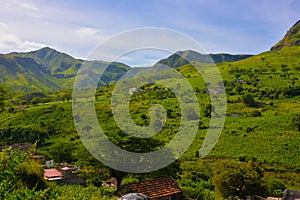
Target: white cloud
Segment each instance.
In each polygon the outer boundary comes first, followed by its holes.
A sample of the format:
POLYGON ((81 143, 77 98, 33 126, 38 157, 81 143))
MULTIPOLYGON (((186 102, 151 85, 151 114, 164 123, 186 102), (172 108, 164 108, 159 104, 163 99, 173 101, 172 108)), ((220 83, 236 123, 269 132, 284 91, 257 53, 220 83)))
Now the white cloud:
POLYGON ((6 24, 0 22, 0 45, 1 53, 6 53, 14 51, 30 51, 38 49, 43 47, 47 45, 45 45, 37 42, 27 41, 29 40, 23 40, 16 35, 11 32, 6 24))
POLYGON ((24 9, 25 9, 33 11, 38 11, 38 10, 37 6, 30 2, 26 3, 25 2, 20 4, 24 9))
POLYGON ((110 36, 104 33, 106 32, 102 31, 104 30, 98 29, 87 27, 80 27, 80 28, 75 31, 75 32, 80 38, 81 39, 87 40, 94 43, 97 42, 96 44, 103 41, 108 39, 110 36))
POLYGON ((9 0, 11 1, 7 1, 0 7, 2 7, 1 11, 7 12, 11 12, 18 15, 26 15, 28 16, 37 18, 38 16, 39 9, 37 5, 33 3, 26 0, 25 1, 15 0, 9 0))

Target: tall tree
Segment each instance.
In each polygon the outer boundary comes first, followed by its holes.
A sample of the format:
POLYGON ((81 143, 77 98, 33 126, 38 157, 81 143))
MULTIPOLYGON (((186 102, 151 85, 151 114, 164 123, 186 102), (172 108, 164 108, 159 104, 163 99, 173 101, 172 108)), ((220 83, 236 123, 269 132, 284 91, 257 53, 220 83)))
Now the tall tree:
POLYGON ((4 86, 0 86, 0 110, 3 110, 5 106, 5 102, 8 98, 8 91, 4 86))
POLYGON ((216 166, 213 176, 213 182, 215 186, 217 191, 225 198, 232 196, 237 196, 245 200, 247 196, 260 195, 264 190, 262 184, 263 172, 257 164, 252 161, 246 162, 242 162, 230 160, 226 160, 224 161, 220 161, 216 166))
POLYGON ((300 130, 300 112, 293 118, 293 122, 294 126, 296 126, 299 132, 300 130))

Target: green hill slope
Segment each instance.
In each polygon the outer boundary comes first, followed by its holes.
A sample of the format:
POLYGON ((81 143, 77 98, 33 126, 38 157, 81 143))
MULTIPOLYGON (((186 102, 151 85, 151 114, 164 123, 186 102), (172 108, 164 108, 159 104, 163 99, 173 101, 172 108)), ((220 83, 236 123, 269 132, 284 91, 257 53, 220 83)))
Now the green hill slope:
POLYGON ((281 40, 270 49, 272 50, 279 50, 286 46, 300 46, 300 20, 294 24, 286 34, 282 40, 281 40))
MULTIPOLYGON (((85 61, 74 58, 64 53, 59 52, 53 49, 47 47, 39 50, 26 53, 12 53, 4 55, 0 55, 0 67, 1 77, 0 84, 4 84, 17 92, 31 92, 35 91, 44 92, 52 92, 67 89, 71 89, 73 86, 73 82, 78 70, 85 61)), ((130 69, 127 65, 120 63, 113 62, 104 73, 99 85, 105 85, 117 79, 130 69)), ((100 68, 106 67, 108 63, 101 61, 93 61, 95 65, 100 68)))

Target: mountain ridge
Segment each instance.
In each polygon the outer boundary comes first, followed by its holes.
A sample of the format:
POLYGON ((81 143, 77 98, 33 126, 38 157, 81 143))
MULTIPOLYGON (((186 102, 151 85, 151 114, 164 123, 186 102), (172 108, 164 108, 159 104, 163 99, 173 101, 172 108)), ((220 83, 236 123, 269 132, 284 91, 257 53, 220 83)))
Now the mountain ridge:
MULTIPOLYGON (((54 92, 59 90, 70 89, 72 88, 75 77, 79 69, 84 62, 92 65, 96 65, 99 67, 106 67, 108 62, 98 60, 96 61, 86 61, 81 59, 77 59, 65 53, 60 52, 50 47, 45 47, 34 51, 26 52, 14 52, 6 54, 0 54, 0 71, 2 75, 2 79, 0 80, 0 84, 4 84, 16 91, 21 92, 54 92)), ((99 85, 105 85, 117 80, 131 68, 124 63, 112 62, 105 72, 102 76, 99 85)), ((199 61, 198 57, 202 57, 207 60, 201 60, 206 63, 212 56, 200 54, 197 52, 192 52, 191 50, 182 51, 182 56, 188 56, 185 54, 193 54, 190 60, 199 61)), ((214 59, 218 62, 227 61, 232 61, 236 60, 236 55, 224 54, 211 54, 214 59)), ((242 58, 248 57, 251 55, 238 55, 242 58)), ((180 67, 186 63, 179 62, 180 67)), ((166 59, 163 59, 157 62, 159 62, 166 59)))
POLYGON ((195 51, 190 50, 187 50, 183 51, 179 51, 173 54, 168 57, 157 62, 155 65, 161 64, 166 65, 173 68, 177 68, 181 66, 185 65, 191 62, 191 61, 195 61, 210 64, 214 64, 224 62, 232 62, 248 58, 253 56, 254 55, 246 54, 238 54, 234 55, 225 53, 213 54, 202 54, 195 51))

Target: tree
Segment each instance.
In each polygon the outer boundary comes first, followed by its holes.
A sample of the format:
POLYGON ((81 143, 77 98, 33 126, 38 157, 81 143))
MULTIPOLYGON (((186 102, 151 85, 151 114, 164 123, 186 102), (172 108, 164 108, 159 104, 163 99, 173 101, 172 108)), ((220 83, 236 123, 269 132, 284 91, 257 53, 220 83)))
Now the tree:
POLYGON ((257 105, 252 95, 250 94, 248 94, 244 96, 243 97, 242 99, 244 104, 251 107, 255 107, 257 105))
POLYGON ((54 159, 57 161, 55 162, 71 162, 73 161, 72 152, 74 150, 74 146, 71 142, 67 141, 56 141, 56 143, 49 148, 49 156, 54 159))
POLYGON ((293 119, 293 121, 292 121, 295 127, 296 126, 298 130, 299 132, 300 130, 300 113, 298 113, 293 119))
POLYGON ((4 110, 5 105, 5 102, 8 98, 8 93, 7 89, 2 86, 0 86, 0 112, 3 108, 4 110))
POLYGON ((232 196, 237 196, 246 200, 246 196, 261 195, 264 191, 262 185, 263 171, 259 168, 257 164, 252 161, 244 162, 235 161, 231 160, 226 160, 224 161, 220 161, 216 166, 213 176, 212 180, 215 187, 218 192, 225 198, 232 196))
MULTIPOLYGON (((138 153, 144 153, 153 151, 158 149, 158 147, 163 145, 163 143, 161 140, 150 138, 139 138, 130 136, 121 131, 116 131, 115 134, 119 137, 115 138, 114 143, 119 147, 127 151, 138 153)), ((121 186, 122 180, 128 173, 109 168, 108 168, 111 175, 117 179, 117 188, 118 190, 121 186)), ((163 156, 161 157, 165 156, 167 155, 161 155, 163 156)))
POLYGON ((258 117, 262 116, 261 112, 257 110, 253 111, 251 113, 252 118, 253 117, 258 117))
POLYGON ((204 117, 211 118, 211 113, 215 111, 214 105, 213 107, 211 104, 208 104, 205 108, 204 113, 204 117))
POLYGON ((42 102, 42 98, 38 97, 33 97, 31 101, 31 104, 36 105, 42 102))

